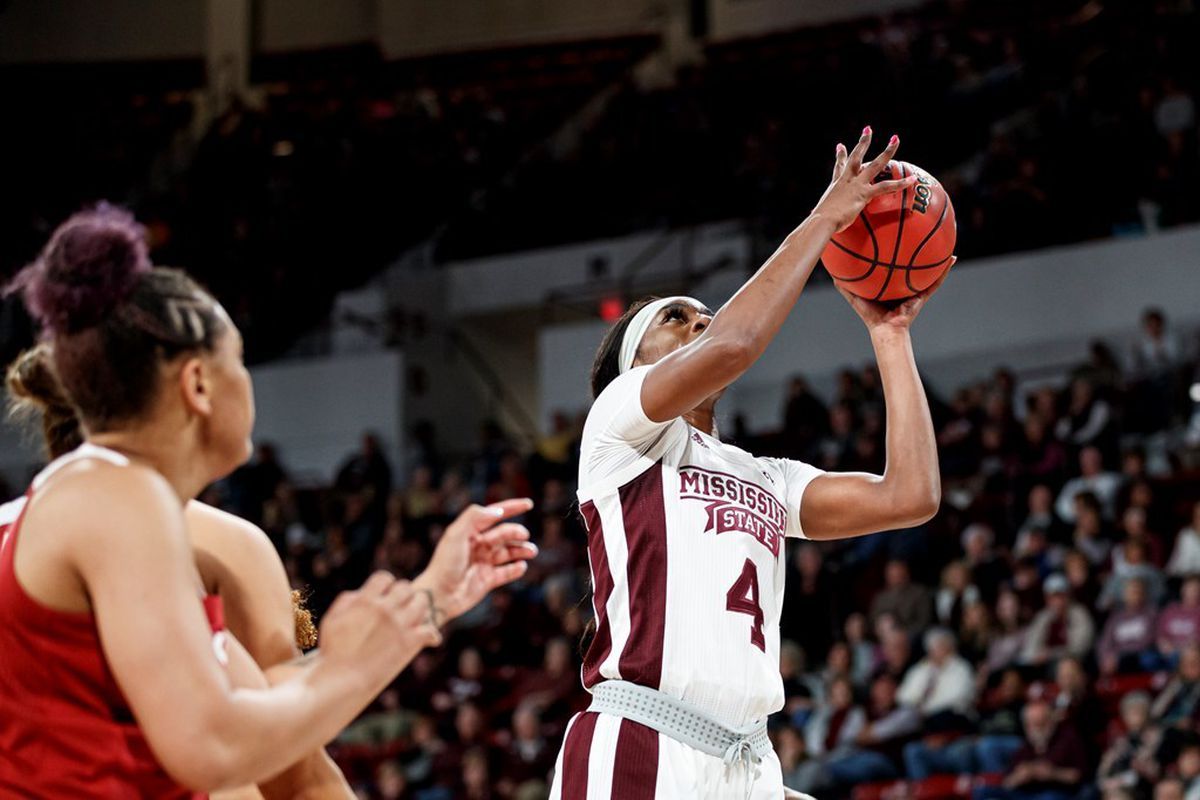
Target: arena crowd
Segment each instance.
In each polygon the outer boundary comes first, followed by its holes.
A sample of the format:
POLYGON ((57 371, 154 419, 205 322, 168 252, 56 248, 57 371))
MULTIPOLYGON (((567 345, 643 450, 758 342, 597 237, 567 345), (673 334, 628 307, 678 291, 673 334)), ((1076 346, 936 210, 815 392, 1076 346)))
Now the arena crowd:
MULTIPOLYGON (((943 510, 925 527, 837 543, 790 542, 781 664, 788 704, 770 725, 789 785, 827 797, 869 793, 879 780, 921 781, 936 796, 1054 800, 1103 796, 1112 800, 1200 796, 1200 424, 1189 388, 1200 379, 1195 342, 1150 308, 1128 353, 1095 341, 1087 358, 1068 372, 1022 383, 1006 368, 933 403, 943 477, 943 510), (939 785, 946 775, 979 777, 939 785)), ((288 478, 285 456, 262 444, 253 462, 205 496, 261 524, 278 545, 293 581, 319 616, 339 590, 355 587, 374 567, 413 577, 449 519, 468 503, 529 495, 538 501, 529 523, 542 552, 524 581, 498 593, 456 625, 443 649, 426 652, 335 745, 334 753, 364 798, 542 798, 565 722, 588 702, 578 679, 591 613, 585 536, 572 495, 579 428, 566 417, 532 452, 519 452, 496 426, 485 426, 473 458, 448 462, 425 424, 415 429, 403 475, 392 468, 371 435, 343 464, 332 487, 298 490, 288 478)), ((828 469, 881 470, 883 409, 876 372, 868 368, 843 371, 831 402, 815 395, 798 376, 788 389, 781 430, 741 442, 753 450, 799 458, 828 469)))

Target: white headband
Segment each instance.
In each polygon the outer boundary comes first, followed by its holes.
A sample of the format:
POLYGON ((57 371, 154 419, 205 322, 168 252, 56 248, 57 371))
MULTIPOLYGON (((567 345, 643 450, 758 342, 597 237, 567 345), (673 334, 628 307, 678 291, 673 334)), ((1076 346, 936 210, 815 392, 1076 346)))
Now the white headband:
POLYGON ((697 306, 703 305, 693 298, 682 296, 675 296, 658 300, 650 303, 638 311, 627 327, 623 337, 619 360, 619 373, 624 374, 632 368, 641 341, 659 312, 671 304, 682 302, 697 306))

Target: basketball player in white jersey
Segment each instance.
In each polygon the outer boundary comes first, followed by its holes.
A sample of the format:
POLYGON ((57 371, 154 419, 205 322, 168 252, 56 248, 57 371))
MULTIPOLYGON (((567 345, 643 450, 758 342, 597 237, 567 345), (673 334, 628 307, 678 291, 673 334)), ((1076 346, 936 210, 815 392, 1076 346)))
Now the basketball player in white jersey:
POLYGON ((880 369, 887 407, 887 466, 884 474, 827 473, 795 460, 757 457, 721 442, 715 434, 715 403, 723 391, 758 359, 791 311, 830 236, 850 225, 872 198, 911 186, 911 180, 873 182, 899 146, 896 136, 874 161, 862 163, 871 139, 868 127, 851 153, 838 144, 833 180, 813 211, 754 276, 715 314, 695 299, 680 297, 636 303, 606 336, 591 374, 595 401, 585 424, 579 472, 579 501, 588 532, 597 631, 584 660, 583 682, 593 695, 592 707, 572 720, 560 752, 551 795, 554 800, 680 800, 785 797, 780 768, 765 731, 766 718, 785 704, 779 669, 779 618, 784 588, 784 537, 831 540, 916 525, 931 518, 939 506, 940 484, 933 428, 913 354, 908 328, 933 290, 890 307, 843 293, 867 326, 880 369))

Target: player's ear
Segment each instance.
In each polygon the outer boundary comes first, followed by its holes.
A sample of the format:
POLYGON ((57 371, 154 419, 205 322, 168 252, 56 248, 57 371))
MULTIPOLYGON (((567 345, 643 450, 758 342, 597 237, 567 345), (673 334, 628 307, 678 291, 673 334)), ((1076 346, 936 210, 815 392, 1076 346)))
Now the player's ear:
POLYGON ((212 394, 212 377, 203 358, 192 356, 183 361, 178 380, 178 387, 182 401, 189 413, 208 418, 213 413, 212 394))

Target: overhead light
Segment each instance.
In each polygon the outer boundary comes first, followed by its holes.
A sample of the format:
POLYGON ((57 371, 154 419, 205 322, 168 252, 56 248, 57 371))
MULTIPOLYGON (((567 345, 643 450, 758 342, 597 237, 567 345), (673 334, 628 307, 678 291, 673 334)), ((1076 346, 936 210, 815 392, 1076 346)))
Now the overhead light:
POLYGON ((1191 385, 1189 393, 1191 400, 1196 403, 1200 403, 1200 382, 1196 382, 1191 385))

